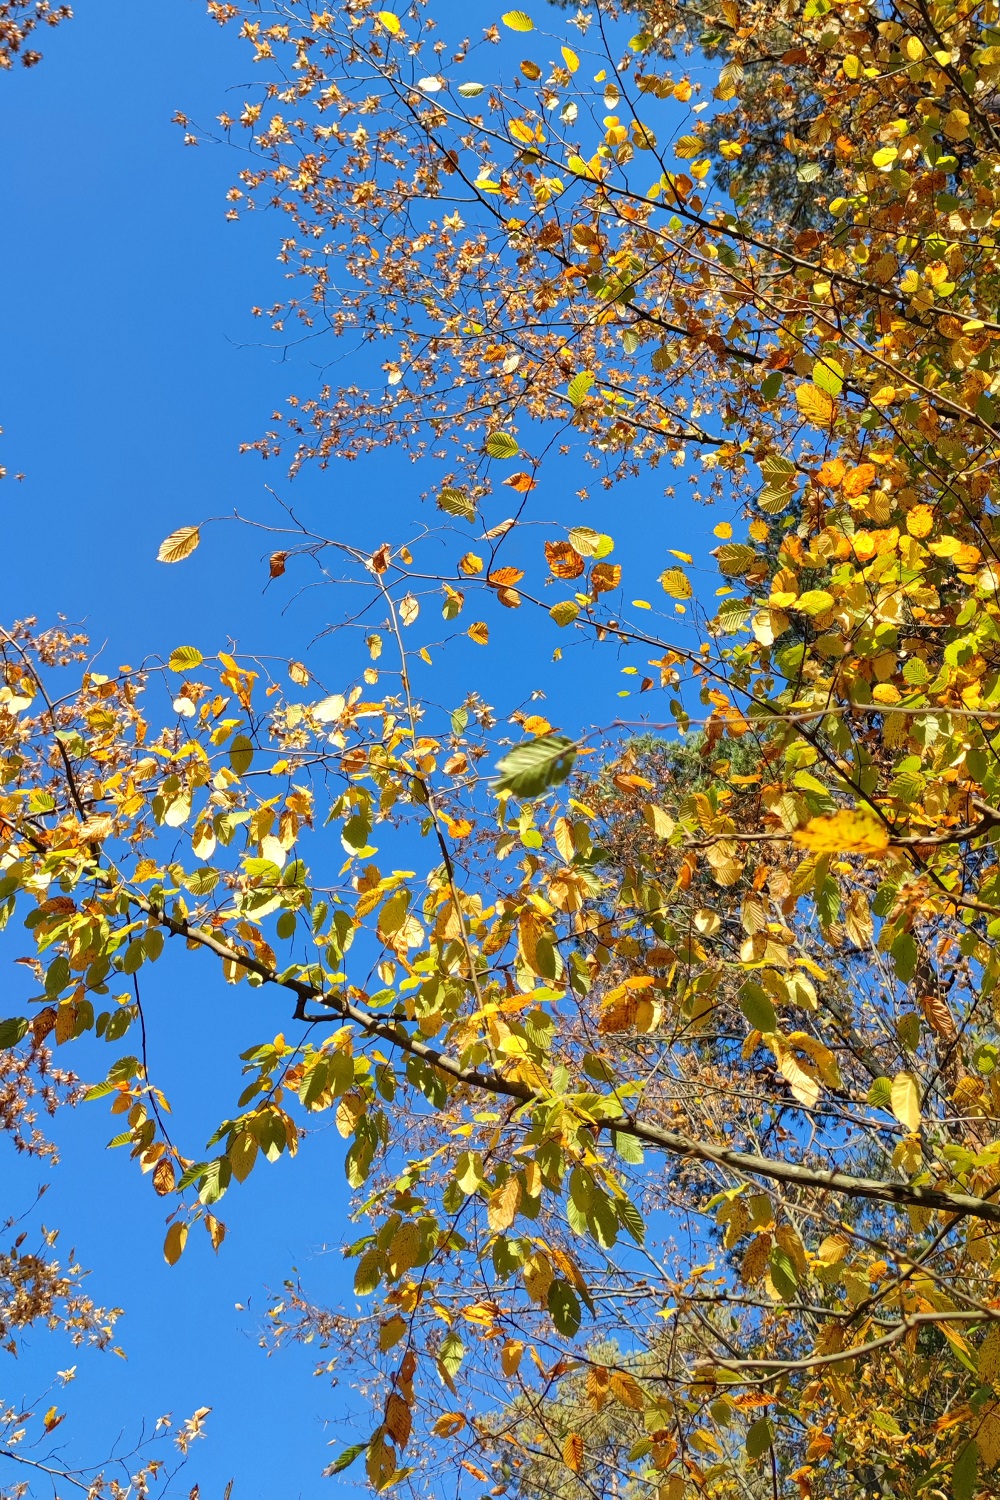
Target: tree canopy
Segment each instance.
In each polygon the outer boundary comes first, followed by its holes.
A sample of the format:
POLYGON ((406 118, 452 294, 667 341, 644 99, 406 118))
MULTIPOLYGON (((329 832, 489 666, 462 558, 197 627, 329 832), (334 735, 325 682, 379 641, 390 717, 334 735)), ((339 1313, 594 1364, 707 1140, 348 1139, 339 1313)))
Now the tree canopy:
MULTIPOLYGON (((4 1127, 35 1150, 30 1094, 72 1107, 74 1044, 96 1033, 113 1059, 77 1107, 103 1109, 164 1207, 166 1261, 188 1254, 196 1229, 224 1254, 226 1200, 253 1173, 340 1140, 357 1222, 344 1239, 359 1307, 319 1307, 293 1279, 271 1309, 272 1338, 322 1347, 365 1391, 371 1423, 331 1464, 382 1492, 467 1484, 474 1495, 708 1497, 989 1496, 1000 1464, 1000 1034, 996 1004, 1000 923, 1000 553, 997 549, 1000 12, 994 2, 845 3, 597 6, 437 18, 432 5, 289 4, 208 4, 213 19, 239 29, 256 71, 241 100, 213 126, 177 117, 187 139, 235 146, 229 215, 275 214, 289 296, 259 315, 282 337, 317 339, 334 374, 294 395, 250 448, 290 471, 412 457, 412 529, 385 541, 375 496, 367 550, 301 520, 292 503, 241 521, 265 536, 274 587, 337 580, 336 653, 281 662, 170 640, 161 660, 99 673, 72 631, 12 622, 0 637, 0 912, 32 945, 33 1005, 2 1022, 4 1127), (210 1099, 219 1128, 204 1141, 173 1116, 145 1053, 144 974, 173 948, 229 986, 267 987, 276 1030, 242 1055, 244 1089, 210 1099), (492 663, 527 633, 560 657, 583 644, 616 657, 625 673, 619 718, 598 715, 578 667, 574 723, 553 725, 527 696, 509 719, 493 704, 492 663), (670 546, 681 493, 705 507, 700 556, 670 546), (658 469, 665 496, 633 522, 621 496, 658 469), (477 685, 448 708, 439 685, 456 659, 477 685)), ((110 1341, 113 1319, 62 1284, 37 1294, 79 1337, 110 1341)), ((219 535, 216 520, 180 515, 158 558, 176 566, 219 535)))

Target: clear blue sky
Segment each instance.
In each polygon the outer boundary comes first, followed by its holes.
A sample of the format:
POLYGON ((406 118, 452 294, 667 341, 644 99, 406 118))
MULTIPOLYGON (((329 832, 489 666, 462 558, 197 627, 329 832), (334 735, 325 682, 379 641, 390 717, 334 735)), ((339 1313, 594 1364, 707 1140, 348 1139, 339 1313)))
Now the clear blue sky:
MULTIPOLYGON (((310 384, 304 367, 254 343, 263 333, 248 311, 281 295, 277 222, 266 215, 227 224, 223 195, 237 168, 225 149, 183 149, 173 112, 210 122, 248 67, 234 33, 209 24, 196 0, 81 0, 77 20, 46 37, 42 66, 0 78, 2 253, 7 273, 0 367, 0 462, 27 478, 0 486, 6 549, 1 617, 63 614, 86 625, 113 665, 191 641, 210 652, 236 637, 243 649, 304 655, 304 643, 339 607, 331 594, 315 593, 282 614, 291 590, 264 592, 266 545, 235 527, 215 530, 183 569, 156 565, 156 546, 173 527, 234 508, 266 515, 265 480, 289 494, 280 469, 237 454, 239 441, 256 437, 287 393, 310 384)), ((330 1437, 345 1438, 350 1393, 311 1378, 312 1357, 297 1351, 267 1360, 256 1345, 256 1310, 296 1264, 312 1291, 333 1301, 350 1291, 339 1255, 321 1252, 340 1243, 346 1204, 339 1137, 327 1131, 308 1144, 298 1162, 260 1172, 222 1204, 231 1235, 218 1259, 200 1244, 171 1272, 162 1260, 163 1207, 124 1156, 100 1149, 114 1130, 102 1106, 92 1104, 59 1126, 65 1164, 53 1177, 44 1215, 93 1269, 92 1294, 129 1309, 120 1331, 130 1359, 80 1357, 80 1381, 65 1394, 71 1415, 59 1432, 68 1456, 100 1456, 115 1437, 168 1410, 180 1418, 201 1404, 215 1409, 178 1492, 199 1480, 202 1500, 215 1500, 235 1475, 234 1500, 328 1494, 351 1483, 319 1479, 330 1437)), ((190 1141, 214 1126, 236 1078, 236 1052, 281 1030, 286 1018, 274 998, 221 986, 210 966, 185 953, 163 961, 148 980, 152 1054, 190 1141)), ((295 503, 329 534, 347 531, 362 545, 402 539, 421 482, 384 457, 298 479, 295 503)), ((508 618, 505 646, 479 658, 471 646, 438 672, 434 696, 454 704, 472 684, 508 709, 539 683, 554 641, 532 648, 528 622, 508 618)), ((668 562, 663 549, 688 546, 705 519, 663 504, 664 474, 630 487, 612 501, 617 523, 625 517, 651 579, 668 562)), ((587 715, 615 716, 620 665, 589 653, 572 657, 550 682, 547 712, 571 732, 578 687, 587 678, 587 715)), ((23 1361, 0 1366, 0 1396, 19 1402, 77 1356, 41 1336, 23 1361)), ((27 1204, 42 1173, 5 1157, 3 1208, 14 1213, 27 1204)), ((342 679, 339 646, 326 643, 305 659, 332 690, 342 679)), ((16 1013, 17 985, 6 968, 3 1014, 16 1013)), ((597 508, 578 519, 613 531, 597 508)), ((581 479, 570 467, 559 479, 567 494, 581 479)))

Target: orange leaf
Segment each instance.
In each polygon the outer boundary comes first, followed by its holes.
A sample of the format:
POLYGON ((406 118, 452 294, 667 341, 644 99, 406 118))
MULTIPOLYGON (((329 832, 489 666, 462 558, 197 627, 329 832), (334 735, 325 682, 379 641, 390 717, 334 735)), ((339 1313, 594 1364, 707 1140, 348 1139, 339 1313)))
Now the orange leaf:
POLYGON ((513 474, 502 482, 512 488, 518 493, 526 493, 536 487, 537 481, 529 474, 523 471, 513 474))
POLYGON ((876 468, 870 463, 864 463, 848 472, 843 481, 843 493, 846 499, 856 498, 869 489, 876 478, 876 468))
POLYGON ((584 1444, 583 1439, 578 1433, 572 1432, 566 1436, 563 1444, 562 1455, 565 1465, 575 1474, 579 1474, 582 1466, 584 1455, 584 1444))

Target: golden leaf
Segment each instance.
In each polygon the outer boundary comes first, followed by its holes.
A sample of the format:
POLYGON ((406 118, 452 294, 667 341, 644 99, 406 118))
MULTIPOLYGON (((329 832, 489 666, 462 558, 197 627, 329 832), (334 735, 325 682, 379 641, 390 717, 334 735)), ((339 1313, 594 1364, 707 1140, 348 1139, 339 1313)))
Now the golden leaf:
POLYGON ((646 1402, 642 1389, 634 1378, 628 1372, 616 1371, 610 1375, 609 1386, 610 1394, 622 1404, 633 1410, 640 1411, 644 1410, 646 1402))
POLYGON ((584 1440, 578 1433, 570 1432, 563 1441, 562 1455, 565 1465, 575 1474, 579 1473, 583 1464, 584 1452, 584 1440))
POLYGON ((450 1437, 461 1431, 466 1424, 467 1420, 463 1414, 458 1412, 444 1413, 433 1423, 432 1430, 435 1435, 445 1437, 450 1437))
POLYGON ((200 530, 198 526, 189 526, 177 529, 166 538, 160 545, 157 556, 158 561, 171 564, 179 562, 190 556, 200 543, 200 530))
POLYGON ((847 473, 843 479, 842 490, 846 499, 856 498, 869 489, 876 478, 876 468, 870 463, 863 463, 847 473))
POLYGON ((803 827, 793 833, 794 843, 817 854, 862 854, 870 858, 880 858, 888 851, 889 837, 887 829, 873 816, 864 812, 844 810, 829 816, 814 817, 803 827))
POLYGON ((683 570, 679 568, 669 568, 661 574, 659 580, 665 592, 674 599, 685 600, 691 598, 693 593, 692 585, 683 570))
POLYGON ((468 637, 476 644, 483 646, 488 645, 489 635, 488 625, 485 622, 479 621, 470 625, 467 632, 468 637))
POLYGON ((588 1403, 595 1410, 600 1410, 604 1404, 609 1391, 610 1381, 610 1373, 604 1366, 594 1365, 587 1369, 585 1386, 588 1403))
POLYGON ((188 1234, 188 1229, 186 1224, 176 1221, 170 1225, 165 1238, 163 1253, 168 1265, 176 1264, 184 1250, 188 1234))
POLYGON ((830 395, 811 382, 796 387, 796 400, 803 416, 814 425, 820 427, 829 427, 836 412, 836 404, 830 395))
POLYGON ((513 1224, 520 1206, 522 1192, 520 1183, 516 1176, 510 1176, 507 1181, 492 1193, 487 1202, 487 1214, 489 1226, 494 1232, 503 1232, 513 1224))

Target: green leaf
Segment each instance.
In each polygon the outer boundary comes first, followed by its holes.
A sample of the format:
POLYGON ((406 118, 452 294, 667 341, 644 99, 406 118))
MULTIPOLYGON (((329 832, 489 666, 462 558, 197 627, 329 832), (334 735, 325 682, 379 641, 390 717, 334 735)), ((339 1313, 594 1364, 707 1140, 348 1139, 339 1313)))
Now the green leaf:
POLYGON ((763 1417, 753 1423, 747 1432, 746 1443, 746 1449, 748 1457, 755 1459, 759 1458, 772 1447, 774 1439, 774 1428, 771 1419, 763 1417))
POLYGON ((769 1264, 770 1278, 779 1295, 786 1300, 791 1300, 796 1294, 798 1287, 798 1271, 792 1258, 781 1246, 775 1246, 771 1252, 769 1264))
POLYGON ((536 797, 552 786, 562 783, 570 773, 576 756, 576 747, 573 741, 562 735, 545 735, 516 746, 497 765, 497 775, 493 785, 496 792, 506 791, 522 798, 536 797))
POLYGON ((482 94, 484 90, 484 86, 477 82, 470 81, 459 85, 457 91, 462 98, 472 98, 477 97, 482 94))
POLYGON ((21 1017, 3 1020, 0 1024, 0 1049, 10 1049, 17 1045, 26 1034, 29 1028, 28 1019, 21 1017))
POLYGON ((753 604, 744 599, 734 598, 724 599, 719 608, 717 618, 722 629, 727 632, 735 632, 743 628, 754 612, 753 604))
POLYGON ((547 1306, 556 1328, 566 1338, 574 1338, 580 1329, 582 1318, 581 1304, 573 1288, 564 1279, 558 1278, 552 1282, 548 1292, 547 1306))
POLYGON ((739 994, 740 1006, 745 1017, 752 1028, 763 1033, 774 1033, 777 1029, 777 1018, 772 1002, 763 989, 756 983, 749 981, 742 986, 739 994))
POLYGON ((887 1077, 878 1077, 872 1083, 867 1094, 867 1102, 874 1107, 888 1110, 891 1106, 890 1102, 891 1098, 892 1080, 887 1077))
POLYGON ((837 360, 828 357, 816 361, 813 367, 812 376, 813 383, 821 390, 835 398, 841 394, 844 382, 844 370, 837 360))
POLYGON ((615 1200, 615 1207, 619 1221, 622 1226, 640 1247, 644 1243, 645 1233, 645 1225, 641 1213, 628 1198, 615 1200))
POLYGON ((978 1453, 975 1441, 971 1440, 961 1450, 952 1468, 951 1485, 953 1500, 971 1500, 978 1487, 978 1453))
POLYGON ((501 431, 490 434, 486 442, 486 452, 490 457, 498 459, 511 459, 516 457, 520 450, 520 446, 516 438, 511 434, 501 431))
POLYGON ((331 1475, 343 1472, 354 1463, 356 1459, 364 1453, 368 1446, 367 1442, 352 1445, 345 1449, 329 1467, 327 1474, 331 1475))
POLYGON ((438 508, 447 513, 468 521, 474 521, 476 514, 475 503, 468 497, 464 490, 454 487, 446 487, 441 490, 437 500, 438 508))
POLYGON ((170 670, 179 673, 198 667, 204 660, 202 654, 197 648, 190 646, 182 646, 177 648, 171 653, 168 663, 170 670))
POLYGON ((576 374, 569 382, 567 394, 572 405, 577 408, 586 397, 594 383, 595 376, 589 371, 583 371, 576 374))

